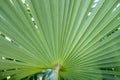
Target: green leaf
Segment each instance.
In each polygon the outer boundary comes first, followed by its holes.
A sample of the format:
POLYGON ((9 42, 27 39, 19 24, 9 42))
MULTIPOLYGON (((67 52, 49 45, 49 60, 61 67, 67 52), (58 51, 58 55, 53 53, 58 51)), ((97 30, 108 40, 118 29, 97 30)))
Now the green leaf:
POLYGON ((43 72, 50 69, 51 72, 49 76, 49 70, 47 74, 49 77, 43 76, 44 78, 54 79, 56 80, 60 78, 60 80, 116 80, 120 80, 120 0, 26 0, 23 4, 22 0, 0 0, 0 80, 4 79, 9 77, 12 80, 18 80, 22 79, 25 80, 29 80, 32 75, 43 72), (50 78, 50 76, 54 74, 54 77, 50 78), (56 65, 59 65, 57 69, 56 65))

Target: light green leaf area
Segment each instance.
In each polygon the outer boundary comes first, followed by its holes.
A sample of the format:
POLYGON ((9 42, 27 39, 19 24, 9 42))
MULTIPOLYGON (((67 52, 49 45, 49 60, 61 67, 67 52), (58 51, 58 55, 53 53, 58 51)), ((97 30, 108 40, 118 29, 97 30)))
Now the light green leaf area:
POLYGON ((19 80, 27 76, 31 77, 30 76, 35 74, 39 72, 42 72, 48 69, 56 69, 57 65, 59 68, 56 76, 59 76, 60 80, 120 80, 120 0, 28 0, 24 3, 20 0, 0 0, 0 80, 10 76, 9 80, 19 80))

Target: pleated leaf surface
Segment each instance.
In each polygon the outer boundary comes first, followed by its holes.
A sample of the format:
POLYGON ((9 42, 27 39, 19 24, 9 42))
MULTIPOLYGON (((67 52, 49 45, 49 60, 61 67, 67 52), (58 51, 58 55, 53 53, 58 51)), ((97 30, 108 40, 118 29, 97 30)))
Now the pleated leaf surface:
POLYGON ((61 80, 116 80, 120 80, 120 0, 28 0, 24 3, 20 0, 0 0, 0 80, 1 80, 9 76, 11 80, 19 80, 27 76, 30 76, 43 71, 47 69, 54 69, 58 64, 60 67, 60 74, 61 80))

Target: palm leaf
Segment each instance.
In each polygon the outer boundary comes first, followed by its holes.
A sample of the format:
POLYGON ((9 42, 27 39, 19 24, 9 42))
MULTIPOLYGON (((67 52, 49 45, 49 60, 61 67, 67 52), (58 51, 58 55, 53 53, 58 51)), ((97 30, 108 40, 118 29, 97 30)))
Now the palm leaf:
POLYGON ((23 78, 46 70, 51 69, 55 70, 55 76, 60 76, 61 80, 104 80, 119 80, 120 78, 120 20, 120 0, 28 0, 24 3, 20 0, 0 0, 0 58, 0 79, 3 79, 9 76, 11 80, 18 80, 23 78))

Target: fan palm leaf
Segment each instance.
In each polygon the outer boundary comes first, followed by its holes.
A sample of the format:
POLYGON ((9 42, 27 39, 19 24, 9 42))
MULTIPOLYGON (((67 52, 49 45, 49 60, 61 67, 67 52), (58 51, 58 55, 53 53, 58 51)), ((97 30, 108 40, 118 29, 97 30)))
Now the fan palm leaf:
POLYGON ((120 0, 28 0, 24 3, 20 0, 0 0, 0 79, 3 79, 9 76, 10 80, 18 80, 23 78, 27 76, 32 76, 32 75, 52 68, 55 72, 55 76, 56 80, 58 80, 59 75, 61 80, 116 80, 120 80, 120 21, 120 0))

